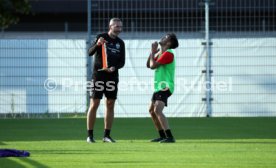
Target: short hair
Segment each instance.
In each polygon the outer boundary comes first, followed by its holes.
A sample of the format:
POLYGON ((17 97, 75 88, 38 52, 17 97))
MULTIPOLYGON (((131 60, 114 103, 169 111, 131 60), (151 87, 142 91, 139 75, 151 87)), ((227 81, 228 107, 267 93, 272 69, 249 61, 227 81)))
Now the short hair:
POLYGON ((121 19, 117 18, 114 18, 110 19, 109 25, 112 25, 113 22, 122 22, 121 19))
POLYGON ((173 33, 169 33, 166 35, 169 35, 171 43, 171 46, 169 46, 173 49, 177 48, 179 45, 178 40, 175 34, 173 33))

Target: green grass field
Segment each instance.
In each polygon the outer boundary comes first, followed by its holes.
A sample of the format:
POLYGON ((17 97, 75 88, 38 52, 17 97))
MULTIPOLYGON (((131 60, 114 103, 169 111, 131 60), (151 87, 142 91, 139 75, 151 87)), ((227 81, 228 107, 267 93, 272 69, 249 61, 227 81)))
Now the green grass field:
POLYGON ((74 118, 70 119, 0 119, 0 148, 14 148, 31 152, 31 157, 25 158, 0 158, 0 167, 7 168, 35 167, 40 168, 56 167, 77 168, 89 167, 94 168, 119 168, 123 167, 138 168, 167 168, 196 168, 200 167, 209 168, 223 168, 227 167, 240 168, 269 168, 276 167, 276 118, 170 118, 169 121, 173 132, 177 142, 174 144, 168 144, 150 143, 149 140, 157 136, 150 118, 128 119, 123 119, 119 118, 115 119, 114 126, 111 134, 118 143, 110 144, 101 142, 103 131, 103 119, 98 119, 96 124, 95 133, 97 143, 93 144, 86 143, 86 120, 83 118, 74 118))

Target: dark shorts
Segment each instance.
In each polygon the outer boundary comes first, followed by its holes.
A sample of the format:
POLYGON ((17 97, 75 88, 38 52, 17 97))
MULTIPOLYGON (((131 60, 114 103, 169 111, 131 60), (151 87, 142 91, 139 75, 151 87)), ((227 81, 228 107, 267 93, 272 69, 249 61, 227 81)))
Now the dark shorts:
POLYGON ((168 98, 172 95, 170 91, 171 90, 166 90, 168 91, 160 91, 153 93, 152 100, 153 103, 158 100, 164 102, 165 104, 165 106, 167 106, 167 102, 168 98))
POLYGON ((89 89, 90 98, 97 99, 102 99, 102 98, 104 94, 107 99, 117 99, 118 85, 119 80, 118 77, 107 76, 103 75, 98 75, 94 77, 93 77, 92 81, 92 85, 89 89))

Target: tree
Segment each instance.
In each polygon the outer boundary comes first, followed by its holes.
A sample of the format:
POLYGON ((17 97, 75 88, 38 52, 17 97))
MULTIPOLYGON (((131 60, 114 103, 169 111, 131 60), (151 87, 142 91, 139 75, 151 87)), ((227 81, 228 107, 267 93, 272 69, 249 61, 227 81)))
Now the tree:
POLYGON ((13 24, 17 24, 19 21, 20 16, 24 15, 29 14, 31 10, 31 6, 29 0, 0 0, 0 28, 3 29, 7 28, 11 25, 13 24))

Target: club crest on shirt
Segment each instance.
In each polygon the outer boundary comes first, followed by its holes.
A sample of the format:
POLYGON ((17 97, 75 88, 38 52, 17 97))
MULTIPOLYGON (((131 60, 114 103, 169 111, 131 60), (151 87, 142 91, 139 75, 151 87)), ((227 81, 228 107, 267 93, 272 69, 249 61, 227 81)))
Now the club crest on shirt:
POLYGON ((118 43, 116 43, 116 48, 119 49, 120 49, 120 44, 118 43))

